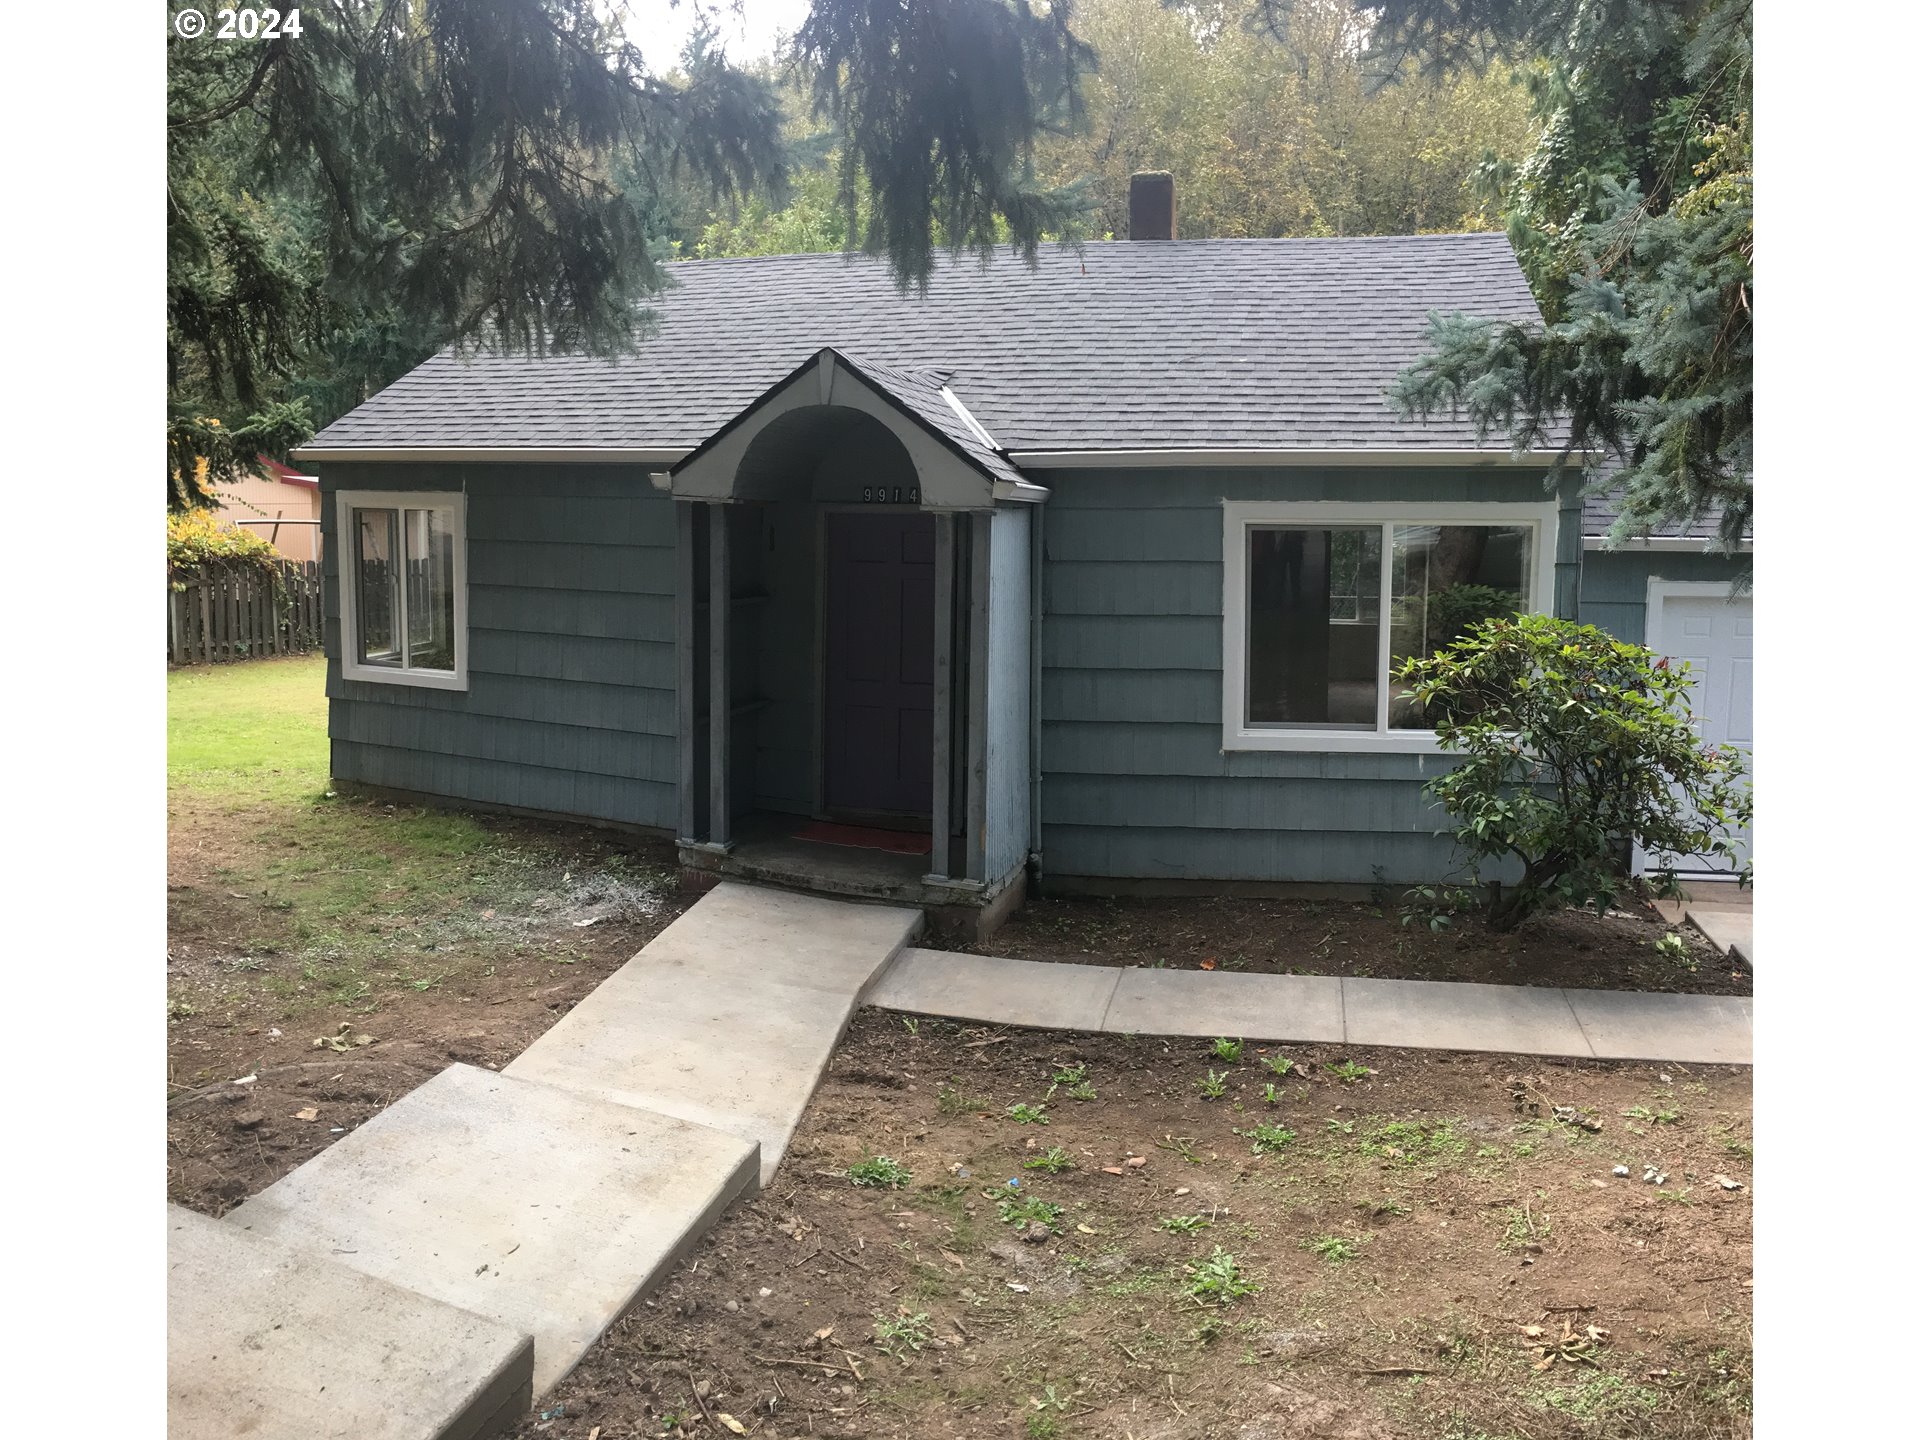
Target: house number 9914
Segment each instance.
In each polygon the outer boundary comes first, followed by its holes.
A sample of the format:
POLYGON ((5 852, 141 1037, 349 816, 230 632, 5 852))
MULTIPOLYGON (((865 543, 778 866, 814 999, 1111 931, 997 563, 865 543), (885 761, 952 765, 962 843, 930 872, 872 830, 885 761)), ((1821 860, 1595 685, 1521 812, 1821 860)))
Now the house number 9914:
POLYGON ((862 489, 862 500, 867 503, 912 504, 919 504, 918 487, 888 486, 867 486, 862 489))

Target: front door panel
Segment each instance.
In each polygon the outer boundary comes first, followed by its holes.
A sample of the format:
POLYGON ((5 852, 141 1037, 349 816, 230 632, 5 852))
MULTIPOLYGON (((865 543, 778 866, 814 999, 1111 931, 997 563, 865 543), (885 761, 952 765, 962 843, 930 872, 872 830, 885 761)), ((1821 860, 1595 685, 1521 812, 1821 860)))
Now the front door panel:
POLYGON ((932 802, 933 517, 917 512, 874 511, 828 514, 826 634, 826 799, 829 810, 874 816, 928 817, 932 802))

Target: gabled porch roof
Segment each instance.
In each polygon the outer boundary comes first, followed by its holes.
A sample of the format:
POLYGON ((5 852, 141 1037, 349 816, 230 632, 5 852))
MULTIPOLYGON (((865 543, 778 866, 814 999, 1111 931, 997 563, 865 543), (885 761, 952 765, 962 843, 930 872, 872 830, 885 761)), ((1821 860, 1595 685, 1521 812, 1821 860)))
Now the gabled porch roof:
POLYGON ((780 460, 865 415, 885 427, 905 450, 919 480, 919 508, 952 511, 990 510, 996 501, 1040 501, 1048 491, 1027 480, 947 384, 951 372, 935 368, 911 369, 858 361, 829 346, 812 355, 744 407, 670 469, 670 490, 679 499, 714 501, 764 499, 777 480, 780 460), (764 438, 768 454, 755 449, 764 438))

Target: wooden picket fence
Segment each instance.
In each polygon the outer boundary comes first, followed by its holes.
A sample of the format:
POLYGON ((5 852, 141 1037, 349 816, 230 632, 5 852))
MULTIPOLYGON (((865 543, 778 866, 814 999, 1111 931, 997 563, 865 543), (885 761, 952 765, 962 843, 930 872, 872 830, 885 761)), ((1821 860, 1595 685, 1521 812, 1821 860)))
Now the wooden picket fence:
POLYGON ((321 578, 317 562, 280 561, 281 590, 278 594, 272 579, 260 571, 207 575, 188 579, 184 589, 175 589, 171 578, 167 591, 169 659, 175 665, 226 663, 249 659, 302 653, 321 648, 323 630, 321 578))

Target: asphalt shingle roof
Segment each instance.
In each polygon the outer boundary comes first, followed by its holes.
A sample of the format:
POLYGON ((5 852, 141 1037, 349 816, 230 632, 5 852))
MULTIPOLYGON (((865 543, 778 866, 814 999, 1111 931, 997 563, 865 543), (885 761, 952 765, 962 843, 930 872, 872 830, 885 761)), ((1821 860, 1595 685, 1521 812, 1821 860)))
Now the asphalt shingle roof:
MULTIPOLYGON (((1583 498, 1583 536, 1604 536, 1609 534, 1621 512, 1621 495, 1616 491, 1588 491, 1583 498)), ((1697 522, 1671 521, 1653 528, 1650 534, 1663 538, 1698 538, 1704 542, 1717 534, 1719 517, 1716 512, 1697 522)))
POLYGON ((831 346, 861 365, 943 376, 1004 450, 1141 448, 1463 449, 1477 444, 1467 419, 1401 420, 1383 397, 1396 373, 1423 350, 1427 315, 1434 309, 1537 323, 1539 313, 1503 234, 1462 235, 1090 243, 1079 253, 1049 246, 1031 269, 1014 253, 943 259, 925 295, 896 291, 881 260, 826 254, 688 262, 670 267, 677 284, 655 301, 659 333, 622 358, 441 353, 326 428, 315 447, 693 447, 816 350, 831 346))
POLYGON ((943 436, 993 479, 1019 483, 1023 477, 994 445, 980 437, 949 399, 951 375, 945 371, 914 371, 864 361, 854 355, 846 357, 852 365, 943 436))

